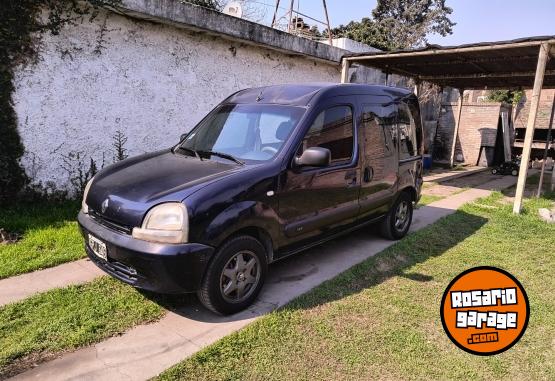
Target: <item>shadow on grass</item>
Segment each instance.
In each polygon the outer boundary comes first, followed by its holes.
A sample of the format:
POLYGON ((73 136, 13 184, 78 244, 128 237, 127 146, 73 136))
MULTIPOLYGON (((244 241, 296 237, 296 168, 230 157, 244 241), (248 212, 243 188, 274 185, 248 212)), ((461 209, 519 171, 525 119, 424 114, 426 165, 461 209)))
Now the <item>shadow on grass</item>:
POLYGON ((48 227, 58 228, 69 222, 76 221, 77 216, 80 206, 79 201, 45 202, 29 203, 17 203, 14 205, 0 209, 0 227, 11 233, 16 233, 24 236, 27 231, 32 230, 36 230, 48 227))
MULTIPOLYGON (((386 241, 376 236, 376 226, 365 227, 317 247, 278 262, 269 268, 269 277, 258 301, 248 309, 232 316, 218 316, 202 307, 194 295, 166 296, 149 293, 144 295, 169 310, 189 319, 211 323, 220 323, 241 320, 268 313, 278 307, 291 309, 306 308, 344 298, 363 289, 375 286, 394 276, 401 276, 419 282, 428 282, 434 279, 428 275, 411 272, 410 268, 416 264, 441 255, 473 234, 487 222, 485 218, 459 211, 410 235, 397 242, 386 241), (364 252, 378 253, 365 260, 369 255, 364 252), (343 268, 346 269, 334 277, 334 273, 343 268)), ((446 213, 444 209, 427 206, 423 214, 446 213)))
MULTIPOLYGON (((426 261, 431 258, 440 256, 472 235, 488 222, 486 218, 461 211, 457 211, 434 224, 424 228, 410 235, 374 256, 351 268, 294 300, 284 308, 295 309, 308 309, 312 307, 344 298, 368 288, 376 286, 393 277, 398 276, 418 282, 429 282, 434 278, 426 274, 415 273, 410 271, 413 266, 426 261)), ((349 245, 349 240, 345 239, 344 245, 349 245)))

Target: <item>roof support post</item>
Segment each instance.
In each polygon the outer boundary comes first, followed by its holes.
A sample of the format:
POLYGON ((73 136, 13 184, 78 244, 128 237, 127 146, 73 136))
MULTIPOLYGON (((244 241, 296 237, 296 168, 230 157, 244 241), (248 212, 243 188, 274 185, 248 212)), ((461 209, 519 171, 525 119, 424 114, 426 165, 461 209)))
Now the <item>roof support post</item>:
POLYGON ((522 154, 519 174, 513 208, 513 213, 518 214, 521 212, 525 185, 528 172, 528 167, 533 139, 534 132, 542 86, 547 62, 549 55, 550 45, 546 41, 540 46, 532 96, 530 109, 527 124, 523 149, 522 154))
POLYGON ((341 83, 349 83, 349 74, 350 62, 345 58, 343 58, 342 61, 342 68, 341 79, 341 83))
POLYGON ((421 83, 420 81, 415 79, 414 90, 414 94, 418 97, 420 96, 421 90, 421 83))
POLYGON ((450 158, 450 162, 449 160, 450 167, 454 167, 454 158, 459 128, 462 111, 464 89, 460 88, 462 89, 458 89, 459 93, 458 105, 457 109, 457 113, 455 121, 455 125, 453 137, 453 141, 451 149, 450 158))
POLYGON ((554 116, 555 108, 555 94, 552 100, 552 104, 550 117, 547 137, 546 141, 540 174, 540 177, 536 197, 538 198, 541 196, 543 185, 545 168, 549 149, 551 148, 551 144, 552 128, 554 116))

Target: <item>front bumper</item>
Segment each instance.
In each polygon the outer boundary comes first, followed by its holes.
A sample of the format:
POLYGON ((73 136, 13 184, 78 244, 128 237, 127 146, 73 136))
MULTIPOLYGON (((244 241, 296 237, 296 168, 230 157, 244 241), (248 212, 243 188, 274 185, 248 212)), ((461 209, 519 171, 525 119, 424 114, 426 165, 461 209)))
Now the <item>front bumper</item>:
POLYGON ((179 244, 172 244, 154 243, 135 239, 130 235, 116 231, 99 223, 86 214, 79 212, 78 219, 81 232, 85 240, 85 250, 91 261, 101 269, 116 278, 135 287, 162 293, 178 293, 193 292, 199 289, 205 270, 214 251, 212 247, 206 245, 193 243, 179 244), (108 260, 106 261, 94 254, 89 245, 88 238, 89 233, 106 244, 108 260))

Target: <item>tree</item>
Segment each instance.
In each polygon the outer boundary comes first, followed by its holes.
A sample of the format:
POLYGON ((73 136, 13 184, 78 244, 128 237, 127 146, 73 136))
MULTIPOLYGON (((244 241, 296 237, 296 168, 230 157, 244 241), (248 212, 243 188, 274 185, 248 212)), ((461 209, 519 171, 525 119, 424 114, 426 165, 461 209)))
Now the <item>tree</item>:
POLYGON ((354 21, 346 25, 332 30, 337 36, 350 38, 384 50, 406 49, 426 45, 429 34, 437 34, 444 36, 452 33, 452 27, 456 24, 449 19, 453 10, 445 5, 445 0, 378 0, 377 6, 372 12, 372 18, 364 18, 359 22, 354 21))
POLYGON ((525 93, 521 90, 493 90, 488 93, 486 100, 490 102, 499 102, 511 104, 515 106, 519 104, 525 93))
MULTIPOLYGON (((358 41, 382 50, 392 50, 396 48, 386 39, 387 33, 383 31, 381 25, 368 18, 363 18, 360 22, 352 21, 346 25, 341 25, 338 27, 332 29, 332 35, 335 37, 343 37, 358 41)), ((323 34, 327 34, 326 30, 323 34)))

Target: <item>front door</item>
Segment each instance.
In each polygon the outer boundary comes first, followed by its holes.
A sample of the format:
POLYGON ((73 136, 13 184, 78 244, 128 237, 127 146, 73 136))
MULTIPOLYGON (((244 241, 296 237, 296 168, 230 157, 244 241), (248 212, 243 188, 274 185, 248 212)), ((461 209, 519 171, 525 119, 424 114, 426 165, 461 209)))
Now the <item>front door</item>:
POLYGON ((282 177, 279 195, 279 213, 283 224, 285 239, 284 246, 323 234, 328 233, 335 228, 355 221, 359 211, 358 198, 360 186, 360 169, 358 161, 358 153, 356 129, 354 113, 356 109, 352 103, 338 103, 335 97, 336 103, 323 106, 316 112, 309 129, 300 143, 295 155, 300 156, 305 149, 312 147, 322 147, 331 150, 331 165, 323 168, 306 167, 296 168, 292 163, 282 177))

